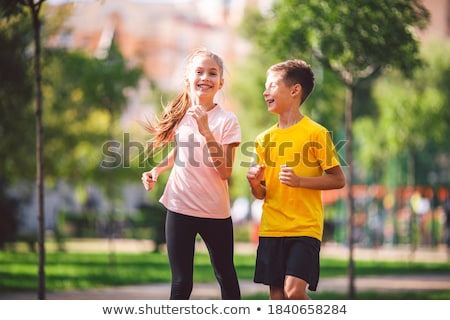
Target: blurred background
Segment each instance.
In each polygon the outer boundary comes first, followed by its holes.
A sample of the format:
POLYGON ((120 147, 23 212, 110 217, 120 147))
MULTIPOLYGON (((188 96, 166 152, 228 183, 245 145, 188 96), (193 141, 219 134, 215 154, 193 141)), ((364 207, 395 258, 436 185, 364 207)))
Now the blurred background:
MULTIPOLYGON (((241 123, 243 141, 238 151, 230 187, 236 241, 256 242, 261 203, 252 199, 245 176, 251 157, 253 138, 278 120, 267 111, 263 96, 266 69, 273 63, 289 58, 299 58, 310 62, 316 74, 316 89, 302 108, 303 112, 329 129, 351 184, 346 189, 324 192, 325 218, 325 241, 346 245, 348 241, 348 204, 352 207, 352 241, 359 246, 369 248, 401 246, 436 248, 449 245, 450 211, 450 128, 450 0, 345 2, 313 0, 306 5, 301 1, 241 0, 155 1, 147 0, 46 1, 41 9, 42 79, 44 140, 45 237, 56 242, 61 250, 69 239, 151 239, 155 244, 154 251, 164 244, 164 208, 158 203, 168 175, 162 176, 155 190, 146 193, 141 183, 141 174, 154 166, 158 159, 146 159, 145 142, 150 138, 139 122, 160 114, 163 104, 183 90, 183 77, 187 55, 196 48, 204 47, 221 55, 226 65, 225 86, 218 98, 223 107, 236 113, 241 123)), ((32 19, 27 10, 20 10, 12 14, 1 13, 0 29, 0 249, 26 243, 30 250, 37 250, 38 200, 36 193, 36 138, 33 82, 32 19)))

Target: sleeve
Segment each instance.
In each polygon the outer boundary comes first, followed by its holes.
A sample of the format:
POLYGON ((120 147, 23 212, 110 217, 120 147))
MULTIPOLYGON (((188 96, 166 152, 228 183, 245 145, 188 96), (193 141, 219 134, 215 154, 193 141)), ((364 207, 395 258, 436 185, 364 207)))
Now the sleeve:
MULTIPOLYGON (((255 149, 253 163, 256 164, 261 165, 265 165, 265 157, 264 148, 257 140, 255 143, 255 149)), ((263 181, 266 181, 265 174, 264 175, 263 181)))
POLYGON ((241 132, 240 125, 236 116, 232 113, 230 113, 225 125, 224 129, 223 134, 222 144, 231 144, 235 143, 240 144, 241 142, 241 132))
POLYGON ((253 159, 253 163, 260 165, 261 165, 265 164, 264 159, 264 150, 262 146, 259 142, 258 140, 255 141, 253 159))
POLYGON ((331 136, 330 132, 326 130, 322 130, 318 136, 318 146, 317 157, 321 167, 324 171, 334 167, 340 165, 339 158, 331 136))

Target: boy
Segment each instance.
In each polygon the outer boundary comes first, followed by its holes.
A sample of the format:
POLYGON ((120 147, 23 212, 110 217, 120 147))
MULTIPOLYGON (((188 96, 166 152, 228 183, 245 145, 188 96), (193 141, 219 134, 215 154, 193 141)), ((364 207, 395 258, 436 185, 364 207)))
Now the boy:
POLYGON ((301 113, 300 108, 314 88, 314 75, 309 65, 301 60, 289 60, 274 65, 268 69, 264 95, 268 111, 278 115, 278 123, 257 136, 255 143, 258 164, 248 169, 247 177, 253 196, 258 199, 264 199, 259 235, 254 282, 269 285, 270 291, 270 299, 310 299, 306 292, 306 286, 313 292, 317 288, 320 268, 319 257, 324 221, 321 190, 344 188, 345 178, 328 130, 301 113))

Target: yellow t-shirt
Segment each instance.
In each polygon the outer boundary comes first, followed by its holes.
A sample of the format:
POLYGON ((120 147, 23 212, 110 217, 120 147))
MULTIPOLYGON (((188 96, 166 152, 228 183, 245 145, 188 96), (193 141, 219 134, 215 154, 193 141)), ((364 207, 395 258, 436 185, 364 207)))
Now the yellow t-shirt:
POLYGON ((286 165, 293 168, 296 175, 309 177, 320 176, 328 169, 339 165, 339 160, 330 134, 328 130, 305 115, 301 121, 288 128, 280 129, 277 124, 257 136, 256 141, 256 153, 258 157, 258 164, 265 164, 265 175, 266 195, 264 200, 259 231, 259 236, 271 237, 307 236, 322 240, 324 218, 321 191, 303 188, 295 188, 284 185, 279 182, 280 165, 286 165))

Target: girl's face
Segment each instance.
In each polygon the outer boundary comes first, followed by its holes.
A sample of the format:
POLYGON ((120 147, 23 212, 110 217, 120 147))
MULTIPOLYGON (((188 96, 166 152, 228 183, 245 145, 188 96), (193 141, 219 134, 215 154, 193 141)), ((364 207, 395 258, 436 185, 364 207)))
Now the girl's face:
POLYGON ((222 71, 216 61, 211 57, 204 55, 193 57, 186 81, 194 104, 199 104, 200 100, 210 102, 212 102, 217 91, 221 89, 223 85, 222 71))

